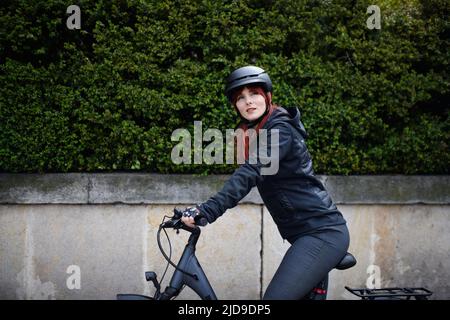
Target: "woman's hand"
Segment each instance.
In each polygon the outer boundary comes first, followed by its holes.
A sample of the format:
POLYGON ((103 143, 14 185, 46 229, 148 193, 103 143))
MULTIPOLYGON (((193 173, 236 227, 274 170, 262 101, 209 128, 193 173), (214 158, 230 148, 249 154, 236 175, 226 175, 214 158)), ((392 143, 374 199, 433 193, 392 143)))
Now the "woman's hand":
POLYGON ((187 226, 191 228, 195 228, 196 225, 200 225, 203 226, 207 224, 206 220, 203 216, 198 208, 194 207, 189 207, 184 210, 183 210, 182 214, 183 214, 181 219, 183 223, 187 226))
POLYGON ((195 226, 195 222, 193 217, 183 216, 181 219, 182 222, 187 226, 191 228, 194 228, 195 226))
POLYGON ((183 223, 187 226, 191 228, 195 228, 195 222, 193 218, 191 217, 182 217, 182 219, 181 219, 183 223))

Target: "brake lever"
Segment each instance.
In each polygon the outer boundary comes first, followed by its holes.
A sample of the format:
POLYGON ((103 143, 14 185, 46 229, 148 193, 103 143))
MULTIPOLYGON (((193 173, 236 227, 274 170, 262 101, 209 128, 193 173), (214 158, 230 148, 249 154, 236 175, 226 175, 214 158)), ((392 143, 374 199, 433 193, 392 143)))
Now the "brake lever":
POLYGON ((173 219, 173 216, 171 219, 162 223, 161 226, 163 228, 171 228, 178 229, 180 228, 181 220, 182 219, 173 219))

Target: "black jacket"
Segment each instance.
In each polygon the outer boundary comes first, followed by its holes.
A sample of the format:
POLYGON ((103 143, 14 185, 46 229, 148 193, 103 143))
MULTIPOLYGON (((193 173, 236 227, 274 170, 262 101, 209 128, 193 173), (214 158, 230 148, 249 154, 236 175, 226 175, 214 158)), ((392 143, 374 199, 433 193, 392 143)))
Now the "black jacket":
POLYGON ((262 174, 261 169, 270 165, 263 165, 264 161, 259 158, 257 164, 252 164, 247 161, 237 169, 224 185, 222 190, 198 207, 210 224, 228 209, 236 206, 240 200, 246 196, 255 185, 258 189, 262 200, 272 216, 283 238, 288 239, 304 234, 313 232, 318 229, 323 227, 347 223, 328 194, 323 185, 314 175, 311 158, 305 143, 306 132, 300 120, 300 113, 297 108, 287 108, 277 107, 263 127, 267 132, 267 150, 275 150, 270 147, 278 147, 279 153, 279 168, 276 174, 266 175, 262 174), (271 145, 271 129, 279 129, 279 146, 271 145))

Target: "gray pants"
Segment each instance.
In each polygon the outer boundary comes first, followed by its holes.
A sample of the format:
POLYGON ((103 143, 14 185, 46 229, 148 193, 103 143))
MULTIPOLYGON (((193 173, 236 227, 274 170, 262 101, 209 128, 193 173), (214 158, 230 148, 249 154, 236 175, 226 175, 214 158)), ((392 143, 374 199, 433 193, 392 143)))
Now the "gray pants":
POLYGON ((346 224, 324 228, 311 234, 301 236, 296 239, 289 239, 292 244, 286 253, 281 263, 269 285, 264 295, 263 299, 268 300, 297 300, 301 299, 306 295, 321 281, 327 279, 329 273, 341 260, 347 252, 349 244, 349 234, 346 224))

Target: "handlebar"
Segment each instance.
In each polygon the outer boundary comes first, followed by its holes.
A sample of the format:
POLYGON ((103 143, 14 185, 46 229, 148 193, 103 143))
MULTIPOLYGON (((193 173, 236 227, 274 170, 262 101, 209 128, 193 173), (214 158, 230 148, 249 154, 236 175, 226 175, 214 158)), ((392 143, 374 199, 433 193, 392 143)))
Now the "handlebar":
MULTIPOLYGON (((174 215, 169 218, 171 219, 160 224, 160 228, 172 228, 177 230, 182 229, 192 233, 194 232, 198 232, 200 227, 196 226, 193 228, 189 227, 183 223, 181 219, 182 217, 182 211, 176 208, 174 208, 174 215)), ((199 217, 199 219, 206 219, 203 217, 199 217)), ((196 221, 197 223, 197 219, 195 219, 196 221)))

